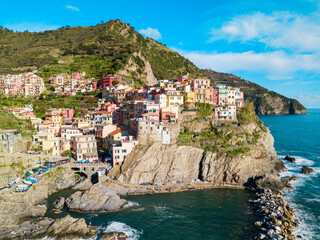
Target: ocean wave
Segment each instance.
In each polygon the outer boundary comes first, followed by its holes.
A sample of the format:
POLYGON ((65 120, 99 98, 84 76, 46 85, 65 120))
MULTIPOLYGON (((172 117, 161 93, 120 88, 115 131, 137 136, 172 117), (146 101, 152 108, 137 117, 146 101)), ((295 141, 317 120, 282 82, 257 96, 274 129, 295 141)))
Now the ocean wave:
POLYGON ((136 208, 131 211, 133 211, 137 212, 144 211, 146 209, 144 208, 136 208))
POLYGON ((292 156, 297 160, 293 163, 292 163, 288 161, 283 159, 285 158, 285 155, 278 155, 278 158, 284 160, 284 163, 289 166, 293 165, 304 166, 311 166, 315 164, 315 162, 309 159, 299 156, 292 156))
POLYGON ((140 205, 136 202, 130 201, 127 201, 129 202, 122 207, 125 208, 136 207, 140 205))
POLYGON ((163 216, 168 214, 168 213, 167 209, 168 210, 166 206, 154 206, 154 207, 156 214, 163 216))
POLYGON ((99 216, 97 215, 99 214, 89 214, 85 217, 89 219, 99 216))
POLYGON ((140 231, 133 228, 132 228, 124 223, 120 222, 112 221, 111 223, 110 221, 108 225, 104 230, 105 233, 118 232, 122 232, 124 233, 129 237, 126 239, 131 240, 135 240, 139 239, 143 232, 142 230, 140 231))

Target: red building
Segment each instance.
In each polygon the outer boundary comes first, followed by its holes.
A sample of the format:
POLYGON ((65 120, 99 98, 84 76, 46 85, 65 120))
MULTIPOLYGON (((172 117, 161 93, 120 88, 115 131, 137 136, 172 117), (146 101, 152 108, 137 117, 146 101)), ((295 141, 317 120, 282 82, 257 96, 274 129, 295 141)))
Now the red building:
POLYGON ((212 97, 213 100, 212 101, 213 105, 218 105, 218 90, 215 88, 213 88, 213 99, 212 97))
POLYGON ((114 85, 113 81, 116 80, 121 84, 122 84, 123 78, 122 80, 122 76, 116 75, 109 75, 107 76, 102 76, 99 80, 97 84, 97 87, 100 88, 110 87, 114 86, 114 85))

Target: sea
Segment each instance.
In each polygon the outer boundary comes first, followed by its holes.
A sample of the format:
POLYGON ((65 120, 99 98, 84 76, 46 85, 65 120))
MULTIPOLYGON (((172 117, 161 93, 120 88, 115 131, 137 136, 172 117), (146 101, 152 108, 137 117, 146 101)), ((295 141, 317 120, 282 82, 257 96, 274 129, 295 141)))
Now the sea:
POLYGON ((275 148, 279 158, 283 160, 287 170, 280 175, 285 176, 298 176, 297 180, 290 182, 294 189, 284 191, 286 201, 297 211, 296 215, 301 219, 301 223, 295 232, 303 237, 303 239, 320 239, 320 109, 308 109, 309 114, 301 115, 258 116, 270 130, 275 140, 275 148), (301 171, 302 166, 310 167, 316 171, 310 174, 302 174, 301 171), (296 162, 291 163, 283 159, 287 154, 296 158, 296 162))
MULTIPOLYGON (((253 232, 255 218, 247 201, 253 194, 245 190, 229 189, 213 189, 169 194, 161 194, 125 197, 129 202, 126 209, 118 212, 93 214, 68 213, 64 209, 58 217, 62 217, 68 214, 74 217, 84 217, 86 222, 99 227, 100 232, 124 232, 128 235, 130 240, 140 239, 153 240, 172 239, 195 240, 205 239, 222 240, 249 239, 253 232)), ((280 159, 284 159, 285 155, 293 156, 297 159, 294 164, 283 160, 288 171, 283 172, 281 176, 298 176, 299 178, 291 183, 295 190, 285 190, 284 194, 287 201, 296 211, 296 215, 301 219, 301 225, 295 230, 297 235, 301 235, 303 239, 320 239, 320 109, 309 109, 309 114, 301 115, 259 116, 270 130, 275 140, 275 147, 280 159), (313 168, 315 172, 307 175, 301 174, 302 165, 313 168)), ((49 208, 55 198, 62 195, 68 196, 72 192, 68 191, 51 196, 48 202, 49 208)), ((57 217, 48 211, 47 216, 57 217)))

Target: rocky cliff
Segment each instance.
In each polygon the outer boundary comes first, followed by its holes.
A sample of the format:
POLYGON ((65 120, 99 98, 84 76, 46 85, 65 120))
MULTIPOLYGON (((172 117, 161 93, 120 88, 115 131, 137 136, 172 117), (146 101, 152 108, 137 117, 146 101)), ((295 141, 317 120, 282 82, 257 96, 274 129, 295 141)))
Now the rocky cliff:
POLYGON ((256 113, 260 115, 285 114, 305 114, 308 112, 303 105, 299 103, 296 99, 291 99, 272 91, 270 91, 252 82, 248 81, 236 76, 231 74, 223 73, 216 72, 210 69, 203 70, 205 75, 209 78, 216 84, 224 84, 235 87, 240 87, 244 94, 246 101, 254 103, 256 113))
POLYGON ((113 170, 113 176, 121 182, 133 184, 149 183, 160 184, 180 184, 189 183, 196 179, 212 182, 215 186, 221 186, 225 184, 231 184, 237 186, 242 186, 252 180, 265 175, 270 175, 281 181, 277 175, 279 170, 283 168, 282 162, 277 158, 275 150, 273 146, 274 140, 268 129, 264 127, 262 123, 258 121, 252 113, 244 119, 241 119, 244 123, 240 126, 230 124, 226 126, 217 125, 208 118, 207 119, 199 117, 191 121, 181 121, 181 128, 182 129, 176 144, 164 145, 160 143, 154 143, 150 145, 138 145, 132 153, 128 155, 125 162, 118 171, 113 170), (248 118, 253 116, 254 120, 248 118))
POLYGON ((4 190, 0 191, 0 230, 17 229, 22 219, 28 217, 37 217, 42 216, 46 213, 47 209, 46 205, 43 205, 48 197, 52 194, 59 191, 73 186, 83 179, 74 174, 71 170, 59 168, 50 171, 43 176, 42 175, 42 180, 38 182, 31 187, 28 192, 24 193, 15 193, 9 190, 4 190))

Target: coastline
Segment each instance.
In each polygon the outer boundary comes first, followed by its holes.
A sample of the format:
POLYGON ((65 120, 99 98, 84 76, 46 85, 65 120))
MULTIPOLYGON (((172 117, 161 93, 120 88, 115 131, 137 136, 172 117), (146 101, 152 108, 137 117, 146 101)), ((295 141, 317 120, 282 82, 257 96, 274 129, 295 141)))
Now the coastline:
MULTIPOLYGON (((190 183, 186 185, 185 184, 179 185, 161 186, 165 189, 158 192, 159 186, 146 186, 127 184, 123 184, 113 180, 107 179, 102 183, 110 186, 114 189, 116 189, 118 185, 119 192, 123 193, 119 195, 143 195, 154 194, 173 193, 204 190, 215 189, 237 189, 244 190, 249 189, 243 186, 227 184, 222 185, 220 184, 214 184, 210 183, 198 182, 190 183), (125 191, 122 189, 125 188, 129 191, 131 189, 136 188, 143 189, 146 191, 132 192, 128 192, 125 194, 125 191), (170 190, 165 190, 166 188, 170 188, 170 190)), ((50 236, 49 232, 45 232, 40 236, 50 236)), ((17 237, 13 236, 7 239, 14 239, 17 237)), ((254 193, 254 190, 249 192, 254 193)), ((89 231, 96 229, 93 228, 89 231)), ((46 199, 46 205, 48 200, 46 199)), ((51 221, 49 225, 53 223, 51 221)), ((95 234, 92 231, 91 234, 95 234)), ((53 220, 55 219, 50 219, 53 220)), ((79 230, 74 230, 77 231, 79 230)), ((52 232, 51 235, 52 237, 52 232)))

